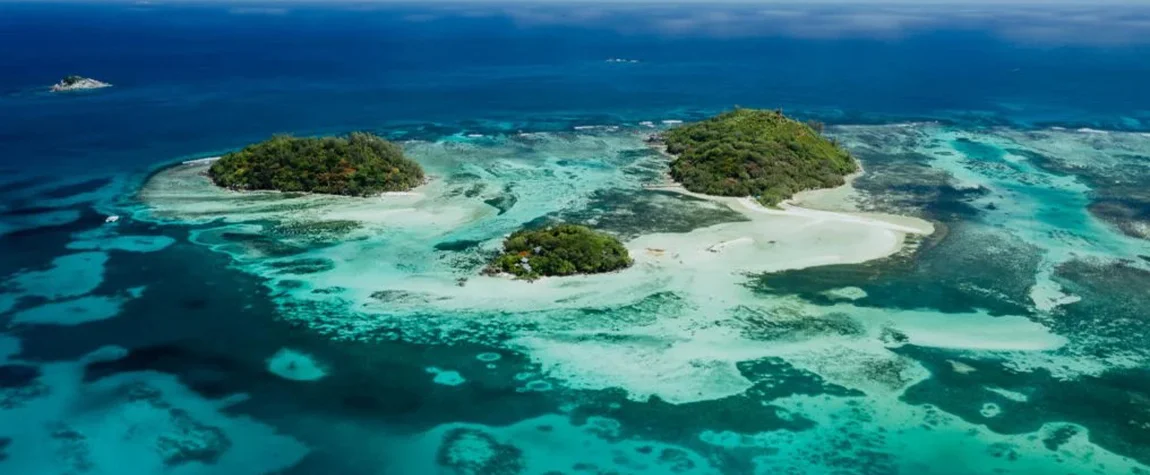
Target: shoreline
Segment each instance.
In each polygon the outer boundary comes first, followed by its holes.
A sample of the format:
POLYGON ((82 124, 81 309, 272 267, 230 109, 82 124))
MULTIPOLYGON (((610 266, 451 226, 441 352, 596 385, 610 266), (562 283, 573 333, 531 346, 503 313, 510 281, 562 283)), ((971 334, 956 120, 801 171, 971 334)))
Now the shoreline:
MULTIPOLYGON (((853 192, 852 181, 865 172, 861 169, 848 176, 845 184, 838 187, 804 191, 772 208, 764 206, 750 198, 706 195, 689 191, 666 176, 663 184, 644 185, 642 189, 681 194, 721 205, 741 215, 746 221, 725 223, 681 233, 654 233, 644 234, 624 243, 637 263, 634 267, 610 274, 630 275, 639 264, 679 267, 670 263, 677 260, 689 269, 688 261, 734 275, 750 272, 770 272, 844 263, 859 263, 889 256, 901 251, 909 235, 928 236, 936 231, 933 223, 915 217, 853 211, 849 200, 853 192), (659 249, 656 254, 647 249, 659 249)), ((349 204, 340 204, 342 196, 315 194, 315 213, 331 219, 352 219, 366 223, 378 221, 380 217, 367 218, 364 213, 378 215, 395 213, 396 209, 369 211, 378 207, 391 208, 377 200, 364 200, 349 204)), ((368 198, 397 198, 404 201, 417 200, 451 206, 439 198, 440 186, 428 187, 438 182, 430 176, 426 182, 410 191, 385 193, 368 198)), ((144 183, 143 192, 155 176, 173 168, 185 168, 184 174, 197 172, 220 157, 215 156, 180 161, 160 169, 144 183)), ((452 300, 466 297, 470 292, 457 290, 456 279, 451 277, 450 287, 434 290, 452 300)), ((242 191, 205 187, 210 194, 270 194, 279 192, 268 190, 242 191)), ((590 275, 554 280, 559 281, 609 280, 590 275)), ((669 158, 663 147, 639 136, 640 141, 669 158)), ((469 276, 468 287, 481 286, 486 276, 469 276)), ((422 206, 418 213, 436 212, 422 206)))
MULTIPOLYGON (((478 311, 487 310, 521 311, 625 304, 655 281, 671 290, 710 301, 734 303, 744 298, 747 275, 838 264, 855 264, 887 257, 902 251, 910 235, 927 236, 936 230, 930 221, 904 216, 823 210, 786 203, 774 210, 747 198, 711 196, 690 192, 677 184, 644 187, 698 198, 732 210, 746 219, 672 233, 647 232, 623 243, 634 261, 634 266, 612 273, 535 280, 529 293, 523 293, 525 282, 482 274, 468 275, 465 287, 458 286, 459 276, 448 269, 430 268, 401 279, 388 278, 375 283, 348 281, 337 274, 317 274, 318 281, 348 289, 348 299, 373 303, 370 294, 382 287, 426 296, 431 306, 444 310, 478 311), (514 299, 490 298, 511 293, 518 296, 514 299)), ((445 180, 434 180, 409 192, 381 195, 382 199, 348 199, 335 195, 311 195, 290 218, 310 220, 353 220, 370 230, 401 226, 411 235, 441 235, 454 226, 470 226, 492 212, 486 203, 449 194, 445 180)), ((180 167, 168 168, 168 180, 193 180, 165 191, 166 185, 149 180, 139 195, 146 203, 155 199, 170 202, 171 208, 151 211, 168 219, 179 219, 181 208, 199 219, 212 210, 231 223, 286 216, 267 200, 245 200, 242 193, 211 186, 206 179, 194 177, 213 157, 183 161, 180 167), (208 198, 202 205, 189 206, 188 198, 233 196, 223 202, 208 198)), ((807 196, 829 193, 842 199, 839 188, 810 191, 807 196)), ((273 192, 254 192, 271 198, 273 192)))
MULTIPOLYGON (((877 226, 907 235, 931 236, 937 227, 929 221, 911 216, 859 211, 853 199, 855 192, 853 182, 867 172, 858 158, 852 158, 858 166, 858 170, 844 177, 844 184, 833 188, 820 188, 800 191, 780 203, 777 208, 764 206, 752 197, 737 197, 710 195, 691 191, 672 179, 669 174, 664 174, 664 183, 645 185, 643 189, 670 192, 721 204, 747 217, 749 212, 780 216, 798 216, 814 219, 847 222, 877 226)), ((678 159, 675 155, 668 152, 664 143, 657 139, 657 134, 652 134, 644 139, 645 143, 665 158, 678 159)), ((889 253, 893 254, 901 248, 901 244, 889 253)))

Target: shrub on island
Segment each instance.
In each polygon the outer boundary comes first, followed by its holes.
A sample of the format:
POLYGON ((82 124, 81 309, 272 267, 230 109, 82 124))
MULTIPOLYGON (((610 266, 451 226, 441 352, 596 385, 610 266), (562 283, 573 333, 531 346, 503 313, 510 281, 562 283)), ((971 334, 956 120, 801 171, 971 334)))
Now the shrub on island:
POLYGON ((624 246, 614 237, 579 225, 567 224, 558 224, 539 229, 516 231, 504 241, 504 251, 487 267, 490 273, 506 272, 524 279, 532 280, 542 276, 562 276, 611 272, 629 267, 633 262, 624 246))
POLYGON ((366 196, 384 192, 409 190, 424 182, 424 173, 419 164, 405 157, 402 148, 384 139, 369 133, 356 132, 344 137, 301 138, 279 135, 225 155, 211 165, 208 175, 217 186, 241 190, 271 190, 359 196, 366 196))
POLYGON ((706 120, 673 128, 662 135, 668 152, 678 156, 671 164, 671 176, 690 191, 720 196, 754 196, 763 204, 773 206, 802 190, 836 187, 845 183, 845 176, 857 170, 857 165, 848 152, 836 143, 822 136, 814 127, 786 117, 779 111, 772 111, 737 108, 706 120))
POLYGON ((66 86, 72 86, 77 84, 86 78, 76 75, 68 75, 61 80, 59 84, 66 86))

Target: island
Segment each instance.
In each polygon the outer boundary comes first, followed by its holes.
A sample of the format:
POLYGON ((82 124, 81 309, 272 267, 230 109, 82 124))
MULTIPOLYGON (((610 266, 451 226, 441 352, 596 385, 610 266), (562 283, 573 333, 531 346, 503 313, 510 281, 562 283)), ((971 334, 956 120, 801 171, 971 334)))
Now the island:
POLYGON ((626 248, 615 237, 575 224, 556 224, 541 229, 516 231, 503 242, 504 251, 489 264, 488 273, 508 273, 522 279, 532 280, 545 276, 564 276, 580 274, 593 274, 611 272, 629 267, 633 262, 626 248))
POLYGON ((764 205, 773 206, 803 190, 834 187, 844 184, 846 176, 858 170, 858 165, 846 150, 833 141, 821 136, 818 123, 806 124, 787 117, 778 111, 737 108, 705 120, 675 127, 657 137, 665 146, 668 153, 676 157, 671 164, 671 177, 689 191, 710 195, 731 196, 753 196, 764 205))
POLYGON ((111 87, 111 84, 89 78, 82 77, 77 75, 69 75, 51 87, 51 92, 62 92, 78 90, 96 89, 101 88, 111 87))
POLYGON ((225 155, 213 162, 207 174, 216 185, 235 190, 270 190, 356 196, 369 196, 384 192, 407 191, 423 183, 425 175, 419 164, 405 156, 401 147, 370 133, 357 132, 341 137, 298 138, 286 135, 279 135, 225 155))

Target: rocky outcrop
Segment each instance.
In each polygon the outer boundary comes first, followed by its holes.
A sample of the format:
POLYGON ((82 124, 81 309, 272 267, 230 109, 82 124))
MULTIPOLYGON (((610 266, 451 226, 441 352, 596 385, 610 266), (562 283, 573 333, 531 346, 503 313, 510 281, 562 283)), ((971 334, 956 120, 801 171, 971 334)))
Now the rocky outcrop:
POLYGON ((52 86, 51 92, 62 92, 78 90, 98 89, 112 86, 111 84, 89 78, 73 75, 64 78, 59 82, 52 86))

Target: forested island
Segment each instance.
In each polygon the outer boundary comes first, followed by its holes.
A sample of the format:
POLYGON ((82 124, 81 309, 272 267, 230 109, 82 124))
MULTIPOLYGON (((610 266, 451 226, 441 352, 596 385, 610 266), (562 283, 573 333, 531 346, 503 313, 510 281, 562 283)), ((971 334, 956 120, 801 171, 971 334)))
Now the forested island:
POLYGON ((803 190, 834 187, 844 184, 845 177, 858 169, 856 162, 845 149, 821 135, 818 124, 810 125, 788 118, 779 111, 773 111, 738 108, 703 121, 680 126, 667 131, 661 137, 666 146, 667 152, 677 157, 671 164, 671 177, 692 192, 725 196, 752 196, 771 207, 803 190))
POLYGON ((225 155, 211 165, 208 174, 216 185, 236 190, 275 190, 289 192, 305 192, 357 196, 367 196, 389 191, 407 191, 421 184, 425 175, 419 164, 405 157, 401 147, 370 133, 356 132, 343 137, 300 138, 284 135, 279 135, 225 155))
POLYGON ((581 274, 605 273, 629 267, 633 262, 624 246, 614 237, 579 225, 567 224, 557 224, 542 229, 517 231, 505 240, 503 252, 489 264, 488 272, 494 273, 505 272, 527 280, 531 280, 544 276, 563 276, 581 274))

